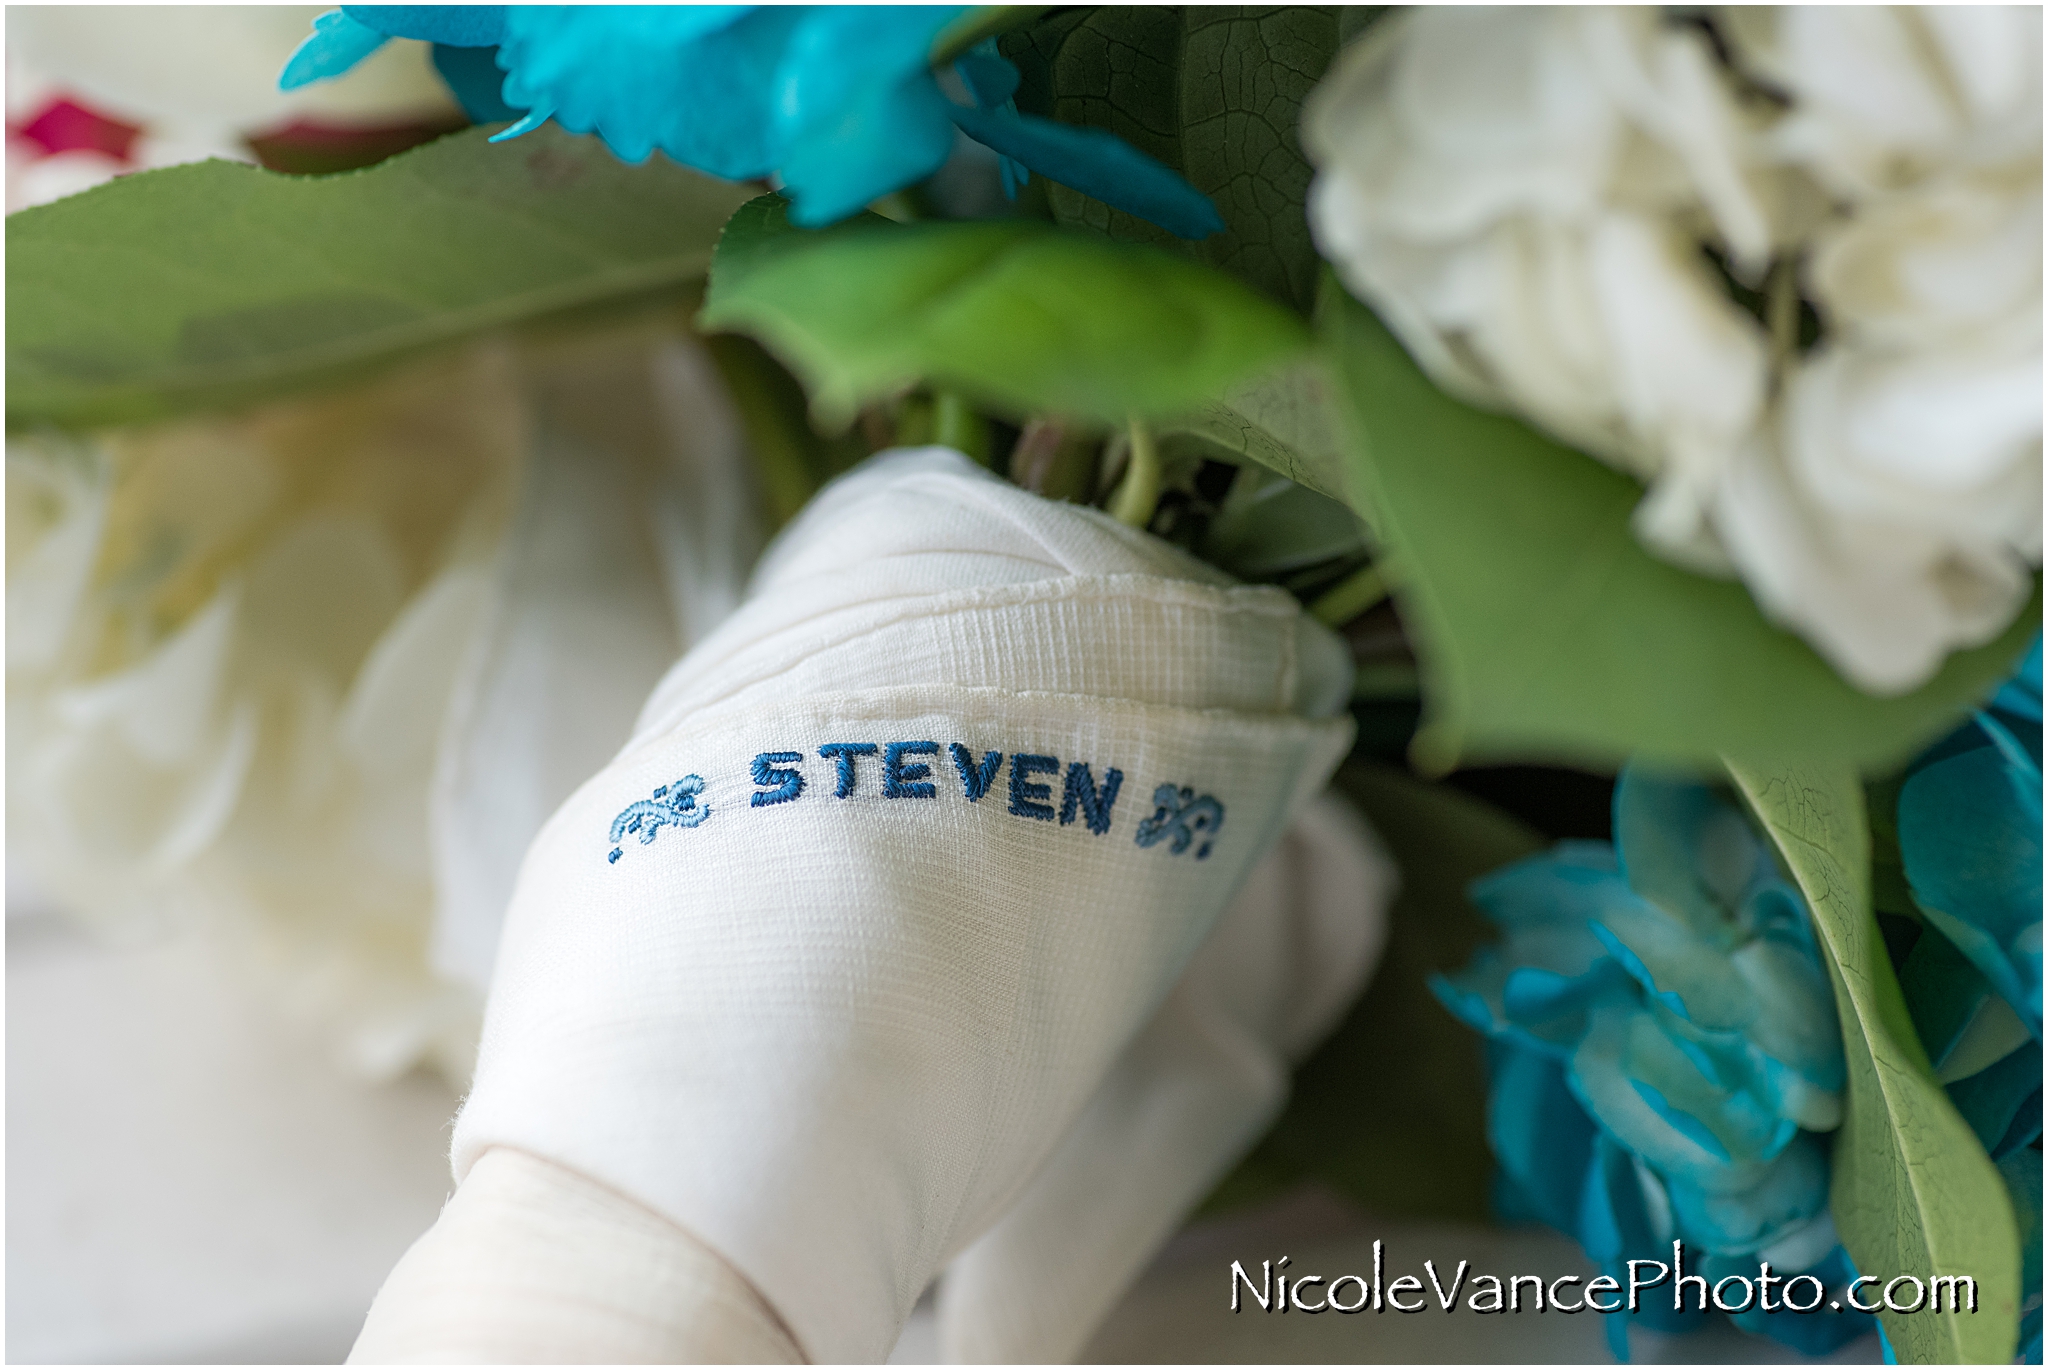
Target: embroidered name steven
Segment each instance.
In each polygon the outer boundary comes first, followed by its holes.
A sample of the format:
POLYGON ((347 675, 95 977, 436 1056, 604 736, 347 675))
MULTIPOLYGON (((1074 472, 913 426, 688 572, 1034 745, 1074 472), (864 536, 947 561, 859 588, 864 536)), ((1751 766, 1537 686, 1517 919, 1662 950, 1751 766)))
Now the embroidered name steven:
MULTIPOLYGON (((750 810, 794 803, 828 803, 871 795, 889 800, 936 801, 949 794, 976 805, 993 792, 1003 794, 1009 815, 1063 827, 1079 825, 1098 838, 1111 833, 1125 777, 1123 770, 1086 761, 1067 761, 1048 754, 977 751, 956 740, 943 749, 932 739, 887 742, 847 741, 825 743, 815 750, 821 774, 813 786, 803 767, 810 757, 801 750, 766 750, 752 758, 750 810), (1007 760, 1008 782, 999 792, 998 782, 1007 760)), ((1165 847, 1168 854, 1208 858, 1224 821, 1225 805, 1217 798, 1171 782, 1152 790, 1153 813, 1136 823, 1134 841, 1139 848, 1165 847)), ((711 817, 711 806, 698 799, 706 782, 693 773, 628 806, 611 822, 609 862, 619 861, 627 834, 651 844, 662 828, 693 829, 711 817)))

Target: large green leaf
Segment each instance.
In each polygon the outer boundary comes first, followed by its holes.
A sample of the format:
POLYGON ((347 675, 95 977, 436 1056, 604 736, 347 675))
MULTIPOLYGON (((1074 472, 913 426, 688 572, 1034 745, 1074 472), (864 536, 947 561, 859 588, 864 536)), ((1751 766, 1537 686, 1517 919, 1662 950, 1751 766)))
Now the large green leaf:
POLYGON ((1160 244, 1230 272, 1305 310, 1314 302, 1318 261, 1305 224, 1304 201, 1313 172, 1298 144, 1299 107, 1335 55, 1341 33, 1338 7, 1104 6, 1063 11, 1003 39, 1002 48, 1022 71, 1019 105, 1062 121, 1106 128, 1173 168, 1213 200, 1226 223, 1226 231, 1200 243, 1184 244, 1157 227, 1064 186, 1051 185, 1047 196, 1057 218, 1127 240, 1160 244))
POLYGON ((1428 988, 1429 975, 1462 967, 1489 934, 1464 893, 1472 879, 1540 849, 1542 838, 1510 816, 1447 785, 1425 783, 1382 765, 1352 764, 1340 772, 1336 785, 1367 814, 1399 867, 1401 886, 1390 913, 1390 936, 1366 993, 1335 1032, 1297 1071, 1290 1103, 1270 1132, 1210 1199, 1211 1212, 1264 1197, 1304 1180, 1319 1180, 1381 1216, 1432 1216, 1485 1222, 1493 1163, 1486 1144, 1483 1042, 1448 1014, 1428 988))
POLYGON ((1347 500, 1345 465, 1335 408, 1337 384, 1320 358, 1311 356, 1245 382, 1163 427, 1162 436, 1194 438, 1214 455, 1259 464, 1333 499, 1347 500))
POLYGON ((1848 1064, 1848 1108, 1833 1150, 1832 1212, 1843 1242, 1861 1273, 1880 1277, 1969 1275, 1978 1283, 1977 1313, 1880 1314, 1902 1362, 2009 1362, 2017 1340, 2020 1263, 2019 1238, 2010 1200, 1997 1170, 1936 1079, 1913 1026, 1871 906, 1869 838, 1860 783, 1847 767, 1761 767, 1731 762, 1730 773, 1772 836, 1808 900, 1833 983, 1848 1064))
POLYGON ((720 242, 701 323, 709 330, 744 332, 762 342, 803 379, 820 422, 830 427, 849 421, 861 405, 922 381, 953 389, 1017 416, 1048 412, 1110 424, 1182 414, 1306 351, 1310 335, 1295 316, 1233 280, 1165 252, 1028 221, 892 224, 869 215, 822 233, 792 229, 781 198, 769 195, 737 214, 720 242))
POLYGON ((489 129, 470 129, 357 172, 300 178, 217 161, 141 173, 7 219, 8 421, 81 426, 152 417, 186 408, 251 399, 498 325, 687 283, 704 272, 721 223, 754 191, 703 177, 662 160, 628 168, 594 140, 548 128, 506 145, 488 146, 489 129))
POLYGON ((2039 595, 1996 643, 1952 656, 1928 686, 1898 698, 1874 698, 1849 686, 1801 639, 1768 623, 1741 584, 1693 575, 1651 555, 1635 538, 1629 518, 1643 491, 1633 480, 1513 419, 1462 405, 1433 385, 1368 309, 1334 290, 1322 315, 1326 338, 1349 389, 1354 503, 1398 566, 1397 598, 1425 668, 1429 707, 1415 757, 1435 769, 1475 755, 1615 764, 1635 753, 1708 765, 1721 753, 1875 767, 1901 758, 1949 728, 2008 674, 2039 626, 2039 595))

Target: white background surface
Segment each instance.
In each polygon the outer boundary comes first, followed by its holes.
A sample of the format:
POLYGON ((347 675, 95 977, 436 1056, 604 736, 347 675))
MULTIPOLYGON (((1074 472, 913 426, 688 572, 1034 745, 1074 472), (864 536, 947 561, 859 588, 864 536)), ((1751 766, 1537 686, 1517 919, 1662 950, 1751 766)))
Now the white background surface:
MULTIPOLYGON (((318 1362, 343 1358, 377 1285, 408 1244, 432 1222, 447 1191, 446 1130, 456 1096, 440 1081, 418 1075, 381 1088, 349 1079, 330 1063, 316 1038, 257 996, 202 943, 173 937, 110 949, 53 915, 9 918, 7 982, 7 1357, 10 1362, 318 1362)), ((1386 1241, 1390 1264, 1471 1259, 1476 1270, 1518 1274, 1586 1269, 1571 1244, 1544 1231, 1378 1222, 1313 1192, 1183 1232, 1096 1336, 1087 1357, 1114 1361, 1606 1361, 1600 1320, 1584 1315, 1315 1316, 1228 1312, 1228 1263, 1292 1256, 1292 1273, 1370 1273, 1372 1239, 1386 1241)), ((1678 1344, 1638 1338, 1637 1358, 1779 1360, 1771 1346, 1733 1334, 1678 1344)), ((894 1359, 928 1360, 937 1348, 928 1310, 919 1310, 894 1359)), ((1877 1360, 1874 1337, 1847 1348, 1838 1359, 1877 1360)))

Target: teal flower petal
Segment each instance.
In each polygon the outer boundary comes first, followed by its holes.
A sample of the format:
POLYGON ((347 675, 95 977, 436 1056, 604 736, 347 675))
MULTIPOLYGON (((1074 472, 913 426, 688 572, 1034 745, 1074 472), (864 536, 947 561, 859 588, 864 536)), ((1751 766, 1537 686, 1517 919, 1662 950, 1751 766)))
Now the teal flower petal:
POLYGON ((944 163, 953 148, 952 130, 944 115, 950 104, 928 76, 922 79, 878 86, 843 109, 829 125, 813 125, 785 156, 780 169, 785 193, 791 200, 790 221, 806 228, 827 225, 858 211, 869 201, 930 175, 944 163))
POLYGON ((1735 915, 1755 882, 1776 876, 1769 853, 1738 809, 1705 785, 1690 780, 1674 779, 1630 765, 1620 776, 1613 801, 1615 845, 1628 886, 1702 937, 1732 939, 1735 915))
POLYGON ((1211 201, 1169 168, 1106 131, 1085 126, 1069 125, 999 109, 978 109, 948 105, 953 122, 974 139, 1043 176, 1159 226, 1183 239, 1199 240, 1224 231, 1225 224, 1211 201))
POLYGON ((729 180, 779 176, 797 224, 830 223, 939 169, 960 137, 956 118, 1001 153, 1005 186, 1013 195, 1030 164, 1185 236, 1199 237, 1222 228, 1212 205, 1172 172, 1101 131, 1024 119, 1012 106, 1018 73, 986 42, 955 63, 979 107, 957 107, 942 94, 929 64, 933 41, 965 6, 526 5, 522 6, 353 6, 324 17, 285 72, 286 88, 341 74, 390 35, 435 42, 437 65, 473 119, 488 121, 526 113, 492 141, 513 139, 552 119, 573 133, 598 135, 621 159, 637 164, 658 149, 684 165, 729 180), (501 83, 478 63, 449 55, 458 49, 494 49, 501 83))
POLYGON ((1708 1029, 1735 1030, 1746 1026, 1756 1018, 1759 1008, 1754 991, 1727 956, 1656 906, 1640 899, 1612 904, 1592 930, 1610 954, 1654 998, 1679 1015, 1708 1029))
POLYGON ((1710 1193, 1675 1179, 1667 1186, 1679 1234, 1686 1242, 1719 1254, 1748 1255, 1771 1245, 1828 1210, 1829 1160, 1819 1140, 1803 1133, 1763 1167, 1756 1182, 1735 1193, 1710 1193))
POLYGON ((1601 919, 1616 903, 1632 903, 1636 899, 1624 881, 1612 848, 1603 843, 1561 842, 1547 852, 1518 861, 1471 882, 1467 894, 1489 920, 1510 933, 1534 925, 1580 927, 1601 919))
MULTIPOLYGON (((993 37, 983 40, 955 61, 954 67, 968 91, 974 105, 983 110, 1013 116, 1017 114, 1014 97, 1021 83, 1020 73, 1014 65, 1002 57, 993 37)), ((1014 200, 1022 187, 1029 182, 1029 169, 1014 157, 1001 155, 999 164, 1004 192, 1007 198, 1014 200)))
POLYGON ((994 39, 985 39, 955 61, 955 66, 977 105, 984 109, 996 109, 1012 102, 1021 82, 1020 74, 1014 64, 1001 57, 994 39))
POLYGON ((351 5, 342 7, 342 12, 355 22, 389 36, 428 41, 454 47, 492 47, 503 41, 507 5, 351 5))
POLYGON ((497 62, 509 73, 502 93, 508 105, 546 111, 569 132, 598 134, 621 159, 637 164, 658 148, 681 163, 729 180, 763 176, 773 169, 782 149, 773 127, 771 92, 788 37, 806 15, 802 7, 698 6, 510 6, 497 62))
POLYGON ((1930 1061, 1938 1073, 1946 1072, 1951 1056, 1964 1041, 1987 1001, 1997 994, 1984 974, 1937 928, 1926 923, 1899 971, 1901 988, 1913 1023, 1930 1061))
POLYGON ((1489 1052, 1491 1087, 1488 1104, 1488 1139, 1499 1164, 1540 1219, 1564 1231, 1574 1231, 1598 1129, 1569 1090, 1562 1062, 1502 1043, 1489 1052))
POLYGON ((1790 1120, 1773 1117, 1749 1095, 1728 1093, 1661 1029, 1646 1010, 1624 1005, 1604 1004, 1590 1016, 1591 1026, 1571 1059, 1570 1081, 1582 1104, 1607 1133, 1667 1176, 1710 1192, 1733 1193, 1758 1181, 1762 1165, 1784 1147, 1796 1129, 1790 1120))
POLYGON ((2041 792, 2039 771, 2019 763, 2001 747, 1981 747, 1939 760, 1912 775, 1901 789, 1898 813, 1899 840, 1909 884, 1921 909, 2026 1020, 2038 1039, 2042 1021, 2040 939, 2042 872, 2041 792))
POLYGON ((1947 1087, 1950 1098, 1994 1160, 2016 1154, 2040 1138, 2042 1130, 2043 1051, 2038 1043, 2031 1042, 1987 1068, 1947 1087))
POLYGON ((1512 958, 1483 949, 1468 968, 1451 976, 1435 975, 1429 983, 1440 1000, 1457 1017, 1480 1032, 1559 1059, 1567 1057, 1586 1031, 1586 1015, 1607 997, 1628 992, 1629 981, 1613 964, 1585 951, 1598 952, 1590 938, 1565 930, 1545 930, 1522 937, 1512 958), (1536 949, 1544 944, 1552 955, 1536 949))
POLYGON ((299 45, 288 60, 279 77, 279 90, 291 91, 319 81, 332 79, 347 72, 387 42, 386 34, 355 21, 339 9, 322 14, 315 19, 313 33, 299 45))
POLYGON ((1756 1014, 1745 1027, 1745 1036, 1765 1057, 1786 1067, 1817 1091, 1838 1095, 1846 1084, 1846 1067, 1831 985, 1813 952, 1772 939, 1759 939, 1733 951, 1726 960, 1749 988, 1756 1005, 1756 1014))
MULTIPOLYGON (((1589 1169, 1575 1235, 1602 1273, 1626 1283, 1628 1260, 1641 1259, 1669 1262, 1674 1231, 1670 1204, 1663 1181, 1636 1157, 1604 1135, 1596 1143, 1594 1162, 1589 1169)), ((1680 1311, 1670 1300, 1652 1296, 1641 1300, 1635 1312, 1619 1312, 1604 1316, 1604 1329, 1618 1362, 1629 1360, 1627 1329, 1636 1323, 1663 1334, 1679 1334, 1705 1325, 1708 1319, 1689 1306, 1680 1311)))
POLYGON ((436 43, 433 49, 432 60, 437 72, 473 123, 482 124, 519 120, 521 111, 507 104, 501 96, 506 74, 496 65, 495 48, 458 46, 436 43))
MULTIPOLYGON (((771 92, 771 112, 782 138, 795 144, 816 129, 828 129, 839 123, 850 106, 872 102, 878 89, 913 80, 931 81, 928 64, 931 46, 937 35, 963 11, 961 6, 849 6, 814 6, 792 33, 771 92)), ((927 123, 945 111, 942 106, 923 111, 927 123)))
MULTIPOLYGON (((1846 1297, 1846 1288, 1859 1274, 1839 1243, 1822 1261, 1803 1270, 1774 1269, 1774 1275, 1790 1278, 1811 1275, 1820 1281, 1824 1291, 1818 1311, 1763 1311, 1760 1301, 1742 1313, 1730 1316, 1733 1323, 1747 1332, 1770 1339, 1808 1357, 1823 1357, 1876 1328, 1882 1337, 1882 1329, 1871 1315, 1855 1311, 1846 1297)), ((1733 1275, 1755 1280, 1758 1272, 1755 1258, 1712 1256, 1703 1261, 1701 1272, 1711 1283, 1733 1275)), ((1802 1301, 1811 1294, 1801 1291, 1802 1301)))
POLYGON ((2043 642, 2038 635, 2031 649, 2012 678, 2002 685, 1989 707, 2039 725, 2043 722, 2043 642))

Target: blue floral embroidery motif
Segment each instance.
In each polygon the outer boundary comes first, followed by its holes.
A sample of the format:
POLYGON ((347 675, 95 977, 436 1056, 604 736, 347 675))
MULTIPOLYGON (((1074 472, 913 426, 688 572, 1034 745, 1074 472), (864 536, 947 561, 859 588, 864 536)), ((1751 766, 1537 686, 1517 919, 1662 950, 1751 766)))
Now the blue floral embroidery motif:
POLYGON ((1134 839, 1139 847, 1151 847, 1170 839, 1169 853, 1180 854, 1186 851, 1199 835, 1202 839, 1194 857, 1200 861, 1210 854, 1214 840, 1224 821, 1225 811, 1223 804, 1211 795, 1196 796, 1192 789, 1169 784, 1161 784, 1152 795, 1157 811, 1139 824, 1134 839))
POLYGON ((609 838, 614 845, 607 862, 616 863, 622 855, 622 842, 627 834, 638 834, 641 845, 651 844, 662 827, 695 828, 711 815, 711 807, 696 800, 705 784, 701 776, 690 774, 670 785, 655 788, 650 799, 630 803, 612 822, 609 838))

